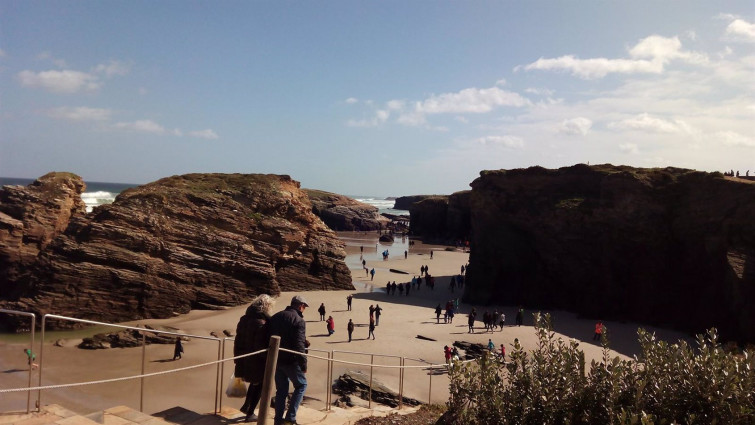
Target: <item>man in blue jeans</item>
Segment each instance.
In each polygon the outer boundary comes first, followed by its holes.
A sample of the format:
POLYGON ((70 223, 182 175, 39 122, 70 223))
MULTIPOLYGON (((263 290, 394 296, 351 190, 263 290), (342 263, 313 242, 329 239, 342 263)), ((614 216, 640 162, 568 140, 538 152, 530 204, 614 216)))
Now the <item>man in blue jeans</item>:
MULTIPOLYGON (((276 391, 275 402, 275 414, 274 425, 296 424, 296 413, 302 401, 307 385, 307 381, 305 375, 307 371, 307 358, 303 355, 280 351, 275 376, 276 391), (293 384, 294 390, 291 396, 288 412, 283 419, 289 387, 289 380, 293 384)), ((290 306, 272 316, 269 322, 271 335, 276 335, 281 337, 280 347, 306 354, 307 343, 306 338, 306 324, 303 318, 303 312, 308 304, 302 296, 293 296, 290 306)))

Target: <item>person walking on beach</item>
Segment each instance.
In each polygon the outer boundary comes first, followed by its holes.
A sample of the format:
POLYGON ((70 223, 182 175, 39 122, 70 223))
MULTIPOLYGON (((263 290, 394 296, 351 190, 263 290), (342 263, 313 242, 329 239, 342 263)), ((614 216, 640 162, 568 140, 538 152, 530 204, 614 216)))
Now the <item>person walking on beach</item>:
POLYGON ((184 351, 181 340, 181 337, 177 337, 175 342, 174 349, 174 355, 173 360, 180 359, 182 358, 182 354, 184 351))
POLYGON ((469 327, 468 333, 474 333, 474 329, 475 317, 476 315, 474 311, 470 313, 468 317, 468 329, 469 327))
POLYGON ((353 294, 352 296, 351 294, 346 297, 347 301, 347 311, 351 311, 352 310, 352 306, 353 294))
POLYGON ((593 340, 597 340, 600 341, 604 328, 604 326, 600 320, 595 324, 595 330, 593 338, 593 340))
POLYGON ((405 250, 404 255, 406 260, 408 257, 408 251, 405 250))
POLYGON ((442 309, 440 304, 438 304, 435 309, 436 319, 436 324, 439 324, 439 319, 442 312, 442 309))
POLYGON ((490 353, 494 353, 495 349, 495 346, 491 339, 489 339, 487 346, 488 349, 490 353))
POLYGON ((502 312, 501 311, 499 318, 500 331, 502 331, 504 327, 505 323, 505 314, 502 312))
POLYGON ((348 339, 349 337, 348 342, 351 342, 352 340, 352 336, 355 326, 351 318, 349 321, 347 325, 348 339))
POLYGON ((318 309, 318 312, 320 316, 320 321, 325 321, 325 317, 326 311, 324 304, 325 303, 321 303, 321 305, 318 309))
POLYGON ((452 355, 452 351, 450 347, 447 345, 445 346, 444 347, 444 355, 446 363, 446 364, 450 366, 451 362, 452 355))
POLYGON ((375 328, 375 321, 371 316, 369 326, 368 340, 370 336, 372 336, 373 341, 375 338, 374 332, 375 328))
POLYGON ((28 363, 31 369, 33 370, 38 368, 38 365, 34 362, 36 358, 36 356, 32 351, 31 349, 24 349, 24 352, 27 356, 28 363))
POLYGON ((375 317, 375 326, 378 326, 381 314, 382 308, 377 303, 374 311, 375 317))
POLYGON ((505 361, 505 356, 506 352, 504 344, 501 344, 500 347, 500 351, 501 361, 505 361))
POLYGON ((326 321, 326 327, 328 332, 328 336, 331 336, 335 331, 334 319, 332 317, 330 315, 326 321))
POLYGON ((521 326, 523 322, 523 307, 520 306, 516 315, 515 321, 516 321, 517 326, 521 326))
MULTIPOLYGON (((244 314, 240 319, 237 325, 233 351, 234 357, 254 352, 268 347, 270 336, 268 324, 275 300, 268 295, 263 294, 254 298, 244 314)), ((254 412, 260 399, 266 360, 266 352, 255 356, 251 356, 235 359, 234 376, 250 384, 248 388, 245 401, 240 410, 246 414, 246 422, 254 421, 258 419, 254 412)))
POLYGON ((369 316, 371 320, 374 320, 374 316, 375 308, 373 305, 370 305, 369 308, 369 316))
MULTIPOLYGON (((307 357, 302 355, 280 351, 275 376, 276 392, 274 425, 283 425, 284 420, 290 423, 296 423, 296 415, 298 408, 302 401, 307 385, 307 380, 305 375, 307 371, 307 357), (289 381, 293 384, 294 389, 289 402, 288 410, 284 417, 289 386, 289 381)), ((304 354, 307 346, 306 335, 306 323, 303 317, 303 313, 308 304, 302 296, 298 295, 293 297, 289 306, 284 310, 275 314, 269 321, 270 333, 281 337, 280 347, 304 354)))
POLYGON ((371 277, 371 281, 374 280, 375 270, 373 267, 370 272, 371 277))
POLYGON ((430 250, 430 259, 433 259, 433 250, 430 250))

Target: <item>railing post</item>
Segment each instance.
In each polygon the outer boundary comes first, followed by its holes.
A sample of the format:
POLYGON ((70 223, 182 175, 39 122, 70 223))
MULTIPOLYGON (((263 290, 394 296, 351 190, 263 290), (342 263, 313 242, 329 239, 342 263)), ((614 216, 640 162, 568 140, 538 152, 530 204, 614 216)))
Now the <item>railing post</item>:
POLYGON ((41 396, 42 392, 41 388, 42 386, 43 358, 43 354, 45 337, 45 333, 46 319, 47 315, 46 314, 42 316, 41 335, 41 340, 39 356, 39 364, 38 385, 39 389, 36 403, 36 407, 38 411, 41 409, 41 396))
MULTIPOLYGON (((146 333, 142 331, 142 360, 141 375, 145 374, 146 362, 146 333)), ((142 376, 140 379, 140 412, 144 411, 143 407, 144 395, 144 377, 142 376)))
POLYGON ((401 365, 399 380, 400 380, 399 387, 399 409, 400 411, 403 407, 403 392, 404 374, 404 370, 405 360, 402 356, 402 358, 400 358, 400 367, 401 365))
MULTIPOLYGON (((220 363, 219 382, 219 387, 216 383, 216 400, 219 400, 218 405, 222 407, 223 391, 222 391, 224 384, 224 378, 225 370, 224 372, 225 360, 225 343, 226 339, 224 338, 222 341, 222 355, 223 362, 220 363), (218 388, 220 389, 218 392, 218 388)), ((217 407, 216 412, 217 414, 217 407)))
POLYGON ((369 387, 368 408, 371 408, 372 398, 372 392, 373 374, 374 354, 371 354, 370 371, 370 378, 369 387))
POLYGON ((431 400, 432 388, 432 379, 434 370, 433 369, 431 365, 429 368, 429 389, 428 400, 428 404, 432 404, 431 400))
POLYGON ((332 384, 333 380, 334 358, 335 354, 332 350, 330 354, 329 352, 329 356, 331 360, 329 361, 330 367, 329 377, 328 382, 328 410, 330 410, 330 406, 332 406, 332 384))
POLYGON ((281 338, 278 336, 273 335, 270 339, 266 362, 265 372, 263 380, 262 394, 261 394, 259 406, 258 425, 263 425, 267 424, 267 414, 269 407, 271 394, 274 381, 274 376, 277 364, 281 338))
MULTIPOLYGON (((28 388, 31 388, 32 384, 32 380, 34 360, 33 358, 34 352, 35 338, 36 316, 34 313, 24 312, 19 311, 11 310, 0 309, 0 313, 4 313, 8 314, 17 315, 30 316, 31 318, 30 338, 29 355, 29 365, 28 384, 28 388)), ((26 414, 30 413, 31 390, 27 390, 27 407, 26 414)))
POLYGON ((218 339, 218 363, 216 367, 216 382, 215 405, 215 409, 214 413, 216 414, 220 411, 218 403, 219 396, 220 390, 220 379, 221 357, 222 353, 221 352, 222 347, 221 346, 223 342, 222 339, 218 339))

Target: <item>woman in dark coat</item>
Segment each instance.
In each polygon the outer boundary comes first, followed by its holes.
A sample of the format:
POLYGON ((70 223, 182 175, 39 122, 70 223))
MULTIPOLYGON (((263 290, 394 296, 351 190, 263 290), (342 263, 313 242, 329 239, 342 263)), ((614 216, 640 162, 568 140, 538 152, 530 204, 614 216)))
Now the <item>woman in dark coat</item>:
MULTIPOLYGON (((267 323, 270 317, 275 299, 264 294, 253 299, 244 316, 242 316, 237 326, 234 347, 234 356, 251 353, 268 347, 270 335, 267 323)), ((246 399, 240 410, 247 414, 246 422, 254 421, 258 417, 253 413, 260 399, 266 360, 266 353, 235 359, 235 376, 242 379, 250 384, 247 393, 246 399)))

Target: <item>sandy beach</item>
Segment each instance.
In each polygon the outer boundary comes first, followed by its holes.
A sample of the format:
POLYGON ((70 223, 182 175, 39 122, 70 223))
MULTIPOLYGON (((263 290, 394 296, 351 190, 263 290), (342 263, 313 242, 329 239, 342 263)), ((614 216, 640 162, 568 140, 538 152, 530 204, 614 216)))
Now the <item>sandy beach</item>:
MULTIPOLYGON (((452 294, 448 284, 450 276, 460 272, 460 267, 468 262, 469 255, 459 250, 447 251, 442 247, 398 240, 390 245, 378 244, 376 233, 343 232, 338 235, 347 243, 347 265, 351 268, 355 291, 315 291, 302 293, 311 306, 305 312, 308 339, 311 343, 311 354, 324 356, 333 351, 336 359, 369 363, 371 355, 351 354, 343 351, 372 353, 377 364, 398 365, 399 359, 394 356, 425 360, 434 363, 443 363, 443 346, 458 341, 486 343, 490 337, 496 346, 504 343, 509 351, 515 337, 528 349, 534 348, 536 340, 532 324, 532 310, 525 310, 524 327, 513 326, 517 306, 475 306, 462 304, 453 324, 436 323, 434 307, 460 295, 459 290, 452 294), (505 313, 507 326, 501 332, 468 334, 466 316, 473 307, 480 313, 497 309, 505 313), (437 283, 434 292, 425 287, 408 295, 386 295, 383 289, 388 281, 405 282, 418 275, 421 265, 427 265, 437 283), (378 305, 384 310, 374 340, 367 339, 370 305, 378 305), (321 302, 335 321, 336 334, 328 336, 324 322, 320 322, 317 311, 321 302), (364 273, 360 258, 360 246, 368 268, 377 270, 373 281, 364 273), (349 318, 356 324, 353 341, 349 343, 346 328, 349 318), (347 311, 346 296, 354 295, 352 311, 347 311), (391 254, 385 262, 380 254, 387 248, 391 254), (408 274, 394 273, 388 269, 404 271, 408 274), (418 339, 418 335, 435 340, 418 339)), ((43 385, 98 380, 140 374, 142 348, 83 350, 73 346, 78 339, 72 338, 64 347, 52 346, 59 334, 45 339, 43 385)), ((144 379, 144 412, 153 413, 179 405, 200 412, 211 412, 214 407, 216 367, 211 366, 144 379)), ((139 408, 140 380, 44 391, 42 395, 42 404, 57 402, 77 412, 86 413, 123 404, 139 408)), ((224 329, 234 331, 238 320, 246 309, 245 305, 219 311, 195 311, 175 318, 129 322, 133 324, 174 327, 187 334, 209 336, 213 332, 221 336, 224 329)), ((218 342, 193 339, 184 344, 185 352, 182 360, 172 361, 173 347, 169 345, 149 345, 146 349, 146 372, 151 373, 208 362, 218 359, 218 342)), ((0 341, 0 389, 26 387, 29 367, 22 350, 28 345, 16 336, 0 341)), ((592 341, 594 322, 564 311, 548 311, 553 317, 555 331, 562 337, 579 339, 588 361, 602 357, 601 347, 592 341)), ((316 409, 323 408, 328 383, 326 361, 310 358, 305 404, 316 409)), ((605 321, 610 333, 613 354, 632 357, 639 349, 636 336, 637 324, 605 321)), ((430 377, 426 369, 409 369, 405 375, 405 395, 428 402, 430 377)), ((0 394, 0 412, 26 409, 26 393, 0 394)), ((432 402, 443 403, 448 397, 448 383, 446 374, 432 375, 432 402)), ((374 368, 374 377, 398 391, 399 370, 374 368)), ((646 327, 661 339, 675 341, 687 335, 667 330, 646 327)), ((334 377, 348 370, 360 370, 369 374, 369 367, 335 364, 334 377)), ((274 311, 284 309, 295 293, 282 293, 274 311)), ((223 405, 239 408, 243 400, 223 397, 223 405)), ((224 366, 223 376, 226 384, 234 366, 230 362, 224 366)), ((225 357, 232 357, 233 342, 231 338, 225 344, 225 357)), ((407 360, 407 365, 420 363, 407 360)), ((35 371, 33 383, 38 379, 35 371)))

